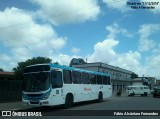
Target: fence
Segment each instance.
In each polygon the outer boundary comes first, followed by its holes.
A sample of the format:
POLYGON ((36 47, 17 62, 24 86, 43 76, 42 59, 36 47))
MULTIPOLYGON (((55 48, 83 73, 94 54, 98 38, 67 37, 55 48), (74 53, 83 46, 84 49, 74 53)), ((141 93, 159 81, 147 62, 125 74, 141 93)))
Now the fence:
POLYGON ((20 80, 0 80, 0 102, 6 102, 17 101, 21 101, 22 99, 22 81, 20 80))

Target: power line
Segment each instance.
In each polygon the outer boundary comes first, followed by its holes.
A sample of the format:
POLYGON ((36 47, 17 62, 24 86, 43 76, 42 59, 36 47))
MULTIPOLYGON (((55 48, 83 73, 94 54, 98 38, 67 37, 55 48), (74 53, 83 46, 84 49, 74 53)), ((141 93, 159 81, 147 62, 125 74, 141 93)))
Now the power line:
MULTIPOLYGON (((69 11, 64 12, 60 12, 56 14, 48 16, 46 17, 50 18, 54 18, 63 16, 76 13, 79 12, 83 12, 83 11, 96 8, 96 7, 89 6, 85 8, 76 9, 69 11)), ((0 31, 1 30, 12 27, 18 27, 26 24, 29 22, 26 22, 22 23, 15 24, 8 26, 0 27, 0 31)), ((107 4, 101 1, 102 2, 100 2, 96 5, 102 6, 100 7, 107 6, 107 4)), ((121 2, 122 2, 122 0, 112 1, 113 0, 107 2, 111 4, 114 3, 118 4, 116 3, 121 2)), ((36 18, 33 18, 33 20, 38 20, 37 16, 36 18)))

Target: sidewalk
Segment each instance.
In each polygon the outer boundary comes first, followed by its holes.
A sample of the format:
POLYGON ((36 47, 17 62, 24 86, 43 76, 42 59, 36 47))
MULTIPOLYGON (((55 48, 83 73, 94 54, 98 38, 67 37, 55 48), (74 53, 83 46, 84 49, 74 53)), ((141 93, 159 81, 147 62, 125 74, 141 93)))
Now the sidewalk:
POLYGON ((28 105, 25 105, 21 102, 9 102, 7 103, 0 103, 0 110, 14 110, 25 109, 29 108, 28 105))

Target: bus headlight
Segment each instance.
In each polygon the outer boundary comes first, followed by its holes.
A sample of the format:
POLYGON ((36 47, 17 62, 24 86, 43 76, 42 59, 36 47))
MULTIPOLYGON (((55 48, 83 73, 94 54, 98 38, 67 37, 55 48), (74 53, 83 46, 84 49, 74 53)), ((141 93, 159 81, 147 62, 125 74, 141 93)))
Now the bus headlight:
POLYGON ((27 100, 28 99, 26 95, 27 94, 22 94, 22 99, 27 100))
POLYGON ((43 98, 44 100, 49 98, 50 94, 51 93, 46 93, 48 94, 45 94, 43 98))

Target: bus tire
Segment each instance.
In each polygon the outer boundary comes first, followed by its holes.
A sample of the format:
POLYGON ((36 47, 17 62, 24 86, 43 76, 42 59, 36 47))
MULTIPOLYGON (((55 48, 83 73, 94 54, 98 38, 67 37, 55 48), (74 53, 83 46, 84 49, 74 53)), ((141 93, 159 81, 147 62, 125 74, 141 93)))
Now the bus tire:
POLYGON ((67 94, 65 100, 64 108, 67 108, 65 109, 72 107, 73 103, 73 95, 71 94, 67 94))
POLYGON ((98 102, 103 102, 103 93, 101 92, 99 92, 98 98, 98 102))

